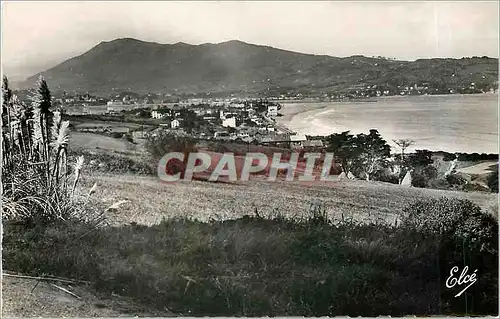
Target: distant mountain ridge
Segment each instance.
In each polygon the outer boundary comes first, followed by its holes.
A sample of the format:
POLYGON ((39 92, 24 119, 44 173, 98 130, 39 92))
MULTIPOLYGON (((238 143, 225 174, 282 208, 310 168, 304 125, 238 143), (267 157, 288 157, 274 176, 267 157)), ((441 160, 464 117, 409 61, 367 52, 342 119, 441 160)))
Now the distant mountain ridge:
POLYGON ((107 42, 102 42, 83 54, 72 58, 47 70, 29 77, 23 86, 32 86, 40 74, 44 75, 53 90, 60 90, 107 94, 120 91, 180 93, 223 92, 254 92, 298 90, 309 91, 340 91, 362 85, 389 85, 394 86, 425 82, 434 83, 444 86, 468 85, 472 82, 490 84, 498 80, 498 59, 479 57, 463 59, 421 59, 413 62, 364 57, 359 55, 343 58, 329 56, 300 53, 234 40, 216 44, 209 43, 197 45, 193 45, 180 42, 175 44, 162 44, 129 38, 122 38, 107 42))

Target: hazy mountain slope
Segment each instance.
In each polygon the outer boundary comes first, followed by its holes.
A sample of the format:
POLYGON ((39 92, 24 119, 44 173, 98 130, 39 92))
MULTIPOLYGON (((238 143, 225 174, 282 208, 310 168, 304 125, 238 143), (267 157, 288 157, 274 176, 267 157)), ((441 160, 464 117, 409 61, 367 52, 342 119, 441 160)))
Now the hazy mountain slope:
MULTIPOLYGON (((64 62, 42 73, 49 82, 53 89, 63 89, 71 91, 88 91, 94 93, 109 93, 114 90, 118 92, 128 90, 139 92, 185 92, 189 93, 213 91, 263 91, 269 88, 348 88, 357 84, 375 84, 392 83, 396 85, 411 81, 440 81, 452 83, 458 81, 467 85, 477 80, 495 81, 498 75, 498 60, 486 58, 418 60, 414 62, 388 60, 355 56, 344 58, 306 54, 287 51, 265 46, 260 46, 237 41, 230 41, 218 44, 189 45, 184 43, 170 44, 159 44, 126 38, 101 43, 87 52, 64 62)), ((39 73, 28 79, 25 85, 33 85, 39 73)))

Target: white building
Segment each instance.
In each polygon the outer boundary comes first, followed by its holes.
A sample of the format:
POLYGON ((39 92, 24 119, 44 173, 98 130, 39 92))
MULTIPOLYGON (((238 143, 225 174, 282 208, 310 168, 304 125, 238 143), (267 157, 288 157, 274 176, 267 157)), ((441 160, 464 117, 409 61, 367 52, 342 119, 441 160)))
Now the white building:
POLYGON ((146 131, 136 131, 132 132, 132 137, 135 139, 144 139, 148 136, 148 132, 146 131))
POLYGON ((268 116, 277 116, 278 114, 278 106, 276 105, 269 105, 268 108, 268 116))
POLYGON ((222 121, 222 126, 225 127, 230 127, 235 128, 236 126, 236 118, 234 117, 229 117, 231 118, 227 118, 222 121))
POLYGON ((117 113, 126 110, 126 107, 122 105, 115 105, 111 106, 107 106, 106 112, 109 113, 117 113))
POLYGON ((172 120, 170 124, 172 129, 177 128, 181 125, 180 124, 179 120, 175 119, 173 120, 172 120))
POLYGON ((191 98, 193 99, 188 99, 187 102, 189 105, 193 104, 195 105, 203 103, 203 99, 199 98, 191 98))
POLYGON ((153 110, 151 113, 151 117, 154 119, 160 119, 164 117, 165 115, 165 113, 157 111, 158 110, 153 110))
POLYGON ((122 106, 125 104, 121 101, 108 101, 107 104, 107 106, 122 106))
POLYGON ((307 141, 307 139, 305 135, 290 135, 290 145, 292 149, 300 148, 303 146, 303 142, 307 141))

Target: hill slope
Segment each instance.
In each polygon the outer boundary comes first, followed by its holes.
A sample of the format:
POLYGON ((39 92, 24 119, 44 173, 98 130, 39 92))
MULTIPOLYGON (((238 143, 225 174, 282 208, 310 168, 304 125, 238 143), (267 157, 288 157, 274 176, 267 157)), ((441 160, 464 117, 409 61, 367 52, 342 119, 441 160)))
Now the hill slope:
MULTIPOLYGON (((42 73, 54 89, 63 89, 69 91, 88 91, 92 93, 107 93, 114 91, 132 90, 136 92, 173 92, 184 93, 241 91, 246 92, 278 91, 299 88, 345 89, 360 84, 412 85, 416 83, 427 82, 442 86, 468 86, 471 82, 492 84, 498 79, 498 59, 485 58, 453 59, 424 59, 410 62, 355 56, 344 58, 297 53, 269 47, 250 44, 239 41, 230 41, 217 44, 190 45, 185 43, 161 44, 125 38, 106 42, 102 42, 82 55, 70 59, 42 73)), ((28 79, 25 85, 32 85, 40 74, 36 74, 28 79)))
POLYGON ((163 218, 189 216, 207 221, 210 217, 225 219, 239 218, 246 214, 253 215, 256 208, 263 217, 277 212, 290 217, 307 215, 311 203, 321 202, 331 218, 353 218, 360 221, 382 218, 393 223, 402 212, 402 208, 417 199, 436 198, 443 196, 469 199, 487 211, 497 216, 497 194, 490 193, 446 191, 416 188, 408 188, 387 183, 359 181, 319 182, 274 182, 260 181, 229 183, 214 183, 198 181, 171 183, 161 182, 157 177, 133 175, 103 174, 83 175, 81 192, 85 194, 96 181, 99 187, 92 197, 103 210, 119 200, 126 200, 119 212, 114 213, 110 212, 107 216, 111 222, 118 225, 133 222, 146 225, 158 224, 163 218))

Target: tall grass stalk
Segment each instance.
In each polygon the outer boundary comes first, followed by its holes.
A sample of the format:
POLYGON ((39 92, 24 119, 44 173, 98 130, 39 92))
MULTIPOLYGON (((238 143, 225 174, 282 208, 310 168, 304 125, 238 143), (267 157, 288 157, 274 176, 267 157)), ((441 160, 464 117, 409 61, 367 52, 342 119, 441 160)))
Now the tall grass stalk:
POLYGON ((83 156, 79 158, 73 166, 73 175, 68 168, 69 121, 63 121, 61 112, 52 110, 51 95, 46 82, 42 77, 38 80, 38 86, 31 96, 31 103, 24 103, 18 100, 9 87, 8 79, 4 77, 2 87, 2 185, 2 202, 4 209, 4 219, 20 219, 26 222, 49 222, 57 220, 65 220, 75 216, 77 208, 74 199, 75 190, 84 162, 83 156))

